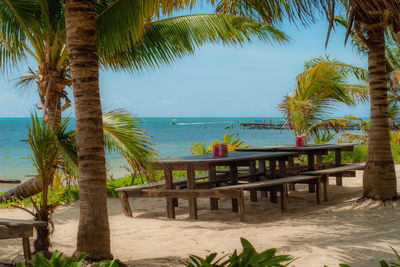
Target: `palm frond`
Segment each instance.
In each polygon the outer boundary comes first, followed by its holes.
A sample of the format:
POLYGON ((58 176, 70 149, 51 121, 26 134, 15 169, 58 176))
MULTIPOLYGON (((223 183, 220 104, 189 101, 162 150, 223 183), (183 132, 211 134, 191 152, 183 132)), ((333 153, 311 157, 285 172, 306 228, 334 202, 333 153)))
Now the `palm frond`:
POLYGON ((243 16, 257 19, 258 20, 262 20, 270 24, 281 22, 286 16, 291 21, 295 23, 299 22, 303 24, 315 21, 313 13, 315 7, 319 5, 318 1, 302 0, 303 1, 290 0, 286 1, 278 0, 267 1, 257 0, 220 0, 217 5, 216 11, 217 13, 228 14, 243 16))
POLYGON ((186 8, 193 5, 194 0, 177 0, 173 1, 165 0, 137 0, 133 1, 129 0, 102 0, 98 2, 96 7, 98 36, 98 45, 101 51, 105 51, 108 53, 122 52, 132 48, 132 45, 139 41, 143 34, 145 29, 145 23, 154 17, 158 17, 161 15, 170 15, 174 10, 186 8))
POLYGON ((166 65, 172 64, 178 59, 186 55, 193 54, 198 47, 206 43, 221 43, 225 45, 234 44, 241 44, 245 41, 249 41, 253 38, 257 38, 265 42, 270 43, 274 42, 281 43, 288 41, 288 37, 282 32, 272 26, 248 18, 229 15, 207 14, 199 14, 169 18, 152 22, 147 25, 144 34, 139 42, 122 53, 112 53, 99 47, 100 61, 105 68, 118 69, 125 69, 137 71, 142 71, 145 69, 154 69, 166 65))
POLYGON ((336 68, 344 77, 349 78, 354 78, 366 84, 368 83, 368 70, 367 70, 363 68, 348 64, 344 62, 336 60, 337 59, 330 59, 328 55, 324 57, 314 58, 310 60, 305 63, 305 67, 306 69, 311 68, 322 62, 326 62, 330 64, 336 68))
POLYGON ((153 146, 153 142, 145 132, 140 123, 137 119, 128 113, 121 110, 114 110, 103 114, 103 123, 105 147, 109 152, 118 152, 125 158, 130 159, 138 166, 140 166, 142 170, 151 173, 154 171, 157 154, 153 146))

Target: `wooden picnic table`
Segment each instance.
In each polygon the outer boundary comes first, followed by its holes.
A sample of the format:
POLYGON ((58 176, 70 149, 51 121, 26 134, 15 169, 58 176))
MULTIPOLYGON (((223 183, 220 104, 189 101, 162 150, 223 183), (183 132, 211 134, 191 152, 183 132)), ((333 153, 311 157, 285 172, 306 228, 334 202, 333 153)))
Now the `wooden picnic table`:
MULTIPOLYGON (((284 151, 274 152, 261 152, 257 151, 251 152, 238 151, 228 152, 227 157, 214 157, 208 154, 204 155, 194 155, 162 160, 158 162, 159 169, 164 171, 166 189, 173 189, 173 179, 172 170, 185 170, 187 173, 187 189, 196 189, 195 176, 195 171, 203 170, 208 172, 210 181, 217 181, 216 166, 229 166, 230 172, 230 180, 231 184, 238 184, 238 166, 249 166, 249 171, 248 178, 250 182, 256 182, 259 175, 266 175, 266 170, 265 161, 269 161, 269 174, 272 178, 279 177, 284 177, 286 174, 286 163, 290 156, 294 156, 298 154, 297 152, 288 152, 284 151), (260 162, 257 174, 256 161, 260 162), (279 170, 277 173, 277 163, 278 162, 279 170)), ((197 199, 189 196, 189 217, 192 219, 197 219, 197 199)), ((167 198, 167 210, 168 218, 175 218, 174 199, 167 198)), ((218 209, 218 204, 217 199, 210 199, 210 206, 212 210, 218 209)), ((238 212, 238 206, 237 199, 232 199, 232 211, 238 212)), ((256 192, 250 192, 252 201, 256 201, 257 196, 256 192)))
MULTIPOLYGON (((297 152, 298 154, 307 155, 307 159, 308 165, 307 171, 314 171, 316 166, 322 165, 322 155, 328 154, 328 151, 335 151, 335 161, 333 165, 336 167, 342 166, 342 160, 341 153, 344 151, 353 151, 355 144, 349 143, 329 143, 327 144, 309 144, 304 146, 286 145, 273 146, 253 147, 237 149, 237 151, 246 152, 258 152, 262 151, 266 152, 270 151, 273 152, 282 151, 286 151, 297 152)), ((337 174, 336 179, 336 184, 342 186, 342 178, 341 174, 337 174)), ((293 169, 294 165, 294 157, 290 157, 288 167, 293 169)), ((313 190, 310 186, 310 192, 313 192, 313 190)))

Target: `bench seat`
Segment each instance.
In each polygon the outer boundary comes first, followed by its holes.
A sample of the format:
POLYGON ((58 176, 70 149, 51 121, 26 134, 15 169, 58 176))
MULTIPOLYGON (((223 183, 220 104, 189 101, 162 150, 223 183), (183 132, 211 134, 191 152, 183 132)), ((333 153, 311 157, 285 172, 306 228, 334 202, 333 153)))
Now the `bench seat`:
MULTIPOLYGON (((139 191, 144 189, 157 188, 164 186, 165 186, 165 179, 161 181, 155 182, 142 184, 125 187, 118 188, 115 190, 121 192, 123 191, 128 192, 135 191, 139 191)), ((186 184, 187 180, 187 177, 181 177, 179 178, 174 178, 173 181, 173 185, 176 186, 182 185, 186 184)), ((195 176, 195 181, 200 180, 208 178, 208 173, 202 173, 204 174, 199 174, 195 176)), ((221 174, 217 174, 217 177, 222 177, 226 175, 223 173, 221 174)))
POLYGON ((43 227, 47 225, 47 223, 43 221, 24 220, 20 220, 0 218, 0 239, 7 239, 22 238, 22 242, 24 255, 26 262, 31 259, 31 252, 30 248, 29 237, 33 237, 33 228, 39 227, 43 227))
POLYGON ((360 170, 364 170, 365 166, 365 162, 361 162, 363 163, 357 163, 344 165, 342 166, 324 169, 317 170, 313 171, 306 171, 301 173, 301 174, 308 175, 331 175, 345 172, 349 171, 360 170))
MULTIPOLYGON (((320 201, 320 189, 321 177, 316 175, 295 175, 297 176, 283 177, 285 178, 274 179, 256 182, 250 183, 246 183, 234 185, 224 186, 216 188, 214 189, 220 191, 237 189, 235 190, 257 190, 271 188, 275 190, 280 191, 281 203, 281 211, 283 212, 287 210, 287 185, 295 183, 305 183, 309 184, 316 185, 317 190, 316 191, 316 200, 319 205, 320 201)), ((324 197, 326 193, 324 190, 324 197)))

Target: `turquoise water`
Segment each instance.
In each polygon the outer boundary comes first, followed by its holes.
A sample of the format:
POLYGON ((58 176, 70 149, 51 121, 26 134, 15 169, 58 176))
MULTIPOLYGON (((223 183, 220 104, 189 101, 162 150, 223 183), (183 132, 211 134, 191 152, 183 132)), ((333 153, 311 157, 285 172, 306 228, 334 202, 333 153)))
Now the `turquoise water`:
MULTIPOLYGON (((162 157, 170 157, 186 155, 190 155, 190 148, 193 142, 206 142, 207 144, 217 138, 220 140, 225 133, 234 133, 249 145, 259 146, 264 145, 285 144, 294 143, 294 138, 287 130, 248 130, 238 128, 237 123, 252 120, 257 120, 264 119, 268 120, 279 121, 281 118, 142 118, 143 125, 147 132, 151 135, 155 142, 156 148, 162 157), (177 119, 177 125, 170 125, 173 119, 177 119), (232 128, 226 129, 225 128, 232 123, 232 128)), ((27 175, 35 174, 30 157, 30 149, 28 144, 20 140, 27 140, 27 125, 30 119, 24 118, 0 118, 0 178, 5 179, 9 178, 28 179, 27 175)), ((107 155, 108 162, 108 166, 115 175, 124 174, 123 162, 118 155, 107 155)))

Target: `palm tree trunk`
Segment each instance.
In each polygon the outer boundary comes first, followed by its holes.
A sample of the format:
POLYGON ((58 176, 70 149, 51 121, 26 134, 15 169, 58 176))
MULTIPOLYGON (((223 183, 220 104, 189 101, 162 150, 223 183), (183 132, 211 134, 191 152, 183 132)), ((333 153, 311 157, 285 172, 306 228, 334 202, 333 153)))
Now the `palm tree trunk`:
POLYGON ((374 30, 368 31, 368 62, 370 93, 370 131, 369 135, 367 160, 363 178, 363 188, 365 197, 381 200, 389 200, 397 197, 396 175, 391 150, 389 134, 388 109, 387 96, 387 78, 385 56, 385 40, 383 27, 374 27, 374 30))
POLYGON ((35 177, 30 179, 23 183, 13 188, 2 195, 0 197, 0 203, 4 203, 5 202, 10 201, 14 198, 17 199, 23 199, 39 193, 42 191, 42 186, 43 186, 41 181, 39 178, 35 177))
POLYGON ((99 89, 99 67, 97 49, 97 32, 94 6, 95 0, 65 0, 64 5, 68 48, 75 104, 76 128, 76 136, 79 166, 80 206, 80 214, 77 243, 77 249, 75 255, 85 251, 90 259, 98 260, 112 257, 110 245, 110 234, 107 208, 105 159, 101 105, 99 89))

